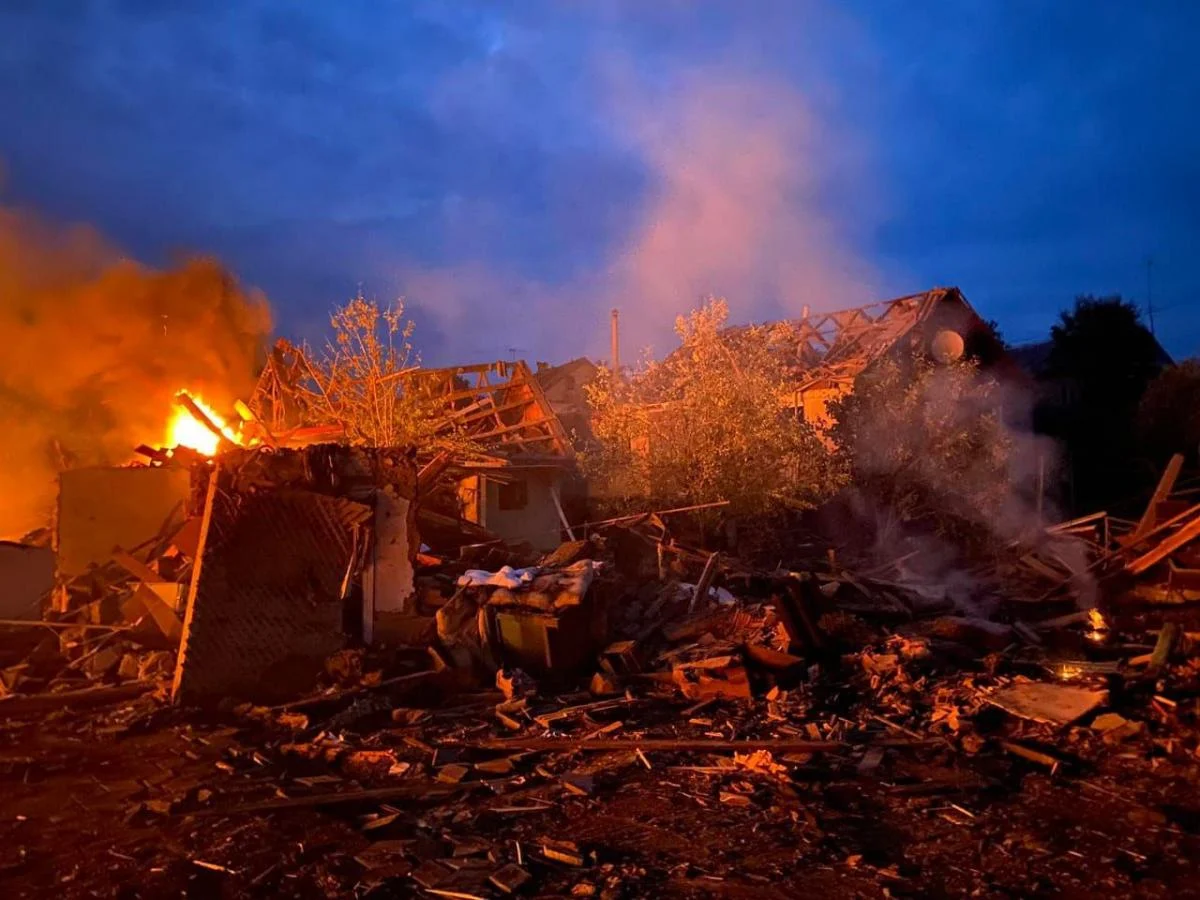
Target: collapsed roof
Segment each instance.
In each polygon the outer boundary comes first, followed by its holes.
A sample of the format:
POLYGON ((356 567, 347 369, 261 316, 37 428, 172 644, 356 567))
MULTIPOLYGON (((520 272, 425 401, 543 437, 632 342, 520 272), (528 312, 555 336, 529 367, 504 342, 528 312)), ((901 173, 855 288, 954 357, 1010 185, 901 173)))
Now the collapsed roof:
MULTIPOLYGON (((471 447, 458 455, 456 463, 484 467, 564 465, 575 458, 570 440, 536 378, 524 361, 499 361, 490 363, 432 369, 412 368, 389 375, 404 383, 404 390, 414 390, 433 400, 443 416, 434 433, 465 438, 471 447)), ((274 346, 249 406, 282 443, 305 443, 313 429, 309 423, 311 397, 321 391, 322 377, 303 350, 282 339, 274 346)), ((329 440, 328 428, 323 428, 320 437, 329 440)))
MULTIPOLYGON (((960 351, 992 363, 1003 355, 1003 347, 992 326, 980 317, 958 288, 946 287, 854 308, 804 316, 798 319, 780 321, 766 326, 771 348, 780 354, 797 379, 796 391, 822 387, 849 387, 866 368, 908 339, 915 347, 929 342, 940 332, 952 332, 962 338, 963 346, 960 351)), ((728 329, 734 335, 747 331, 746 327, 728 329)))

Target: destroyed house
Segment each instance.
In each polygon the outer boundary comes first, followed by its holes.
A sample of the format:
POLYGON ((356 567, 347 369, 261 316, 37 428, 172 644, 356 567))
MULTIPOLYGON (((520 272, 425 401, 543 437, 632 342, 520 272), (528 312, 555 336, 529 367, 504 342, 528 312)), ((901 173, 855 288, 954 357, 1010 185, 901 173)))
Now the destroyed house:
MULTIPOLYGON (((790 395, 781 399, 786 406, 800 412, 806 420, 821 428, 830 425, 829 403, 852 391, 857 378, 883 357, 923 352, 939 362, 950 362, 966 357, 978 359, 981 365, 1007 377, 1018 374, 993 327, 977 313, 957 287, 940 288, 856 308, 813 314, 807 312, 800 318, 766 325, 771 348, 778 353, 794 376, 790 395)), ((745 328, 730 328, 733 338, 745 328)))
MULTIPOLYGON (((44 612, 117 633, 162 660, 179 650, 172 695, 187 701, 223 696, 265 696, 311 684, 326 658, 349 643, 372 641, 378 624, 403 613, 413 594, 417 531, 413 528, 417 474, 411 450, 312 443, 301 449, 226 444, 211 456, 179 446, 168 451, 140 448, 148 464, 73 469, 61 473, 53 548, 3 547, 7 619, 41 615, 43 598, 53 590, 53 608, 44 612)), ((112 650, 90 664, 93 671, 106 673, 123 655, 112 650)), ((147 660, 132 659, 125 668, 133 673, 147 660)))
MULTIPOLYGON (((524 361, 498 362, 433 369, 416 368, 393 373, 405 390, 418 391, 435 419, 432 444, 416 448, 422 469, 418 527, 423 535, 436 535, 441 543, 463 544, 501 539, 528 543, 540 550, 556 547, 566 520, 562 505, 562 488, 574 472, 575 461, 570 439, 536 377, 524 361)), ((311 434, 322 441, 346 437, 311 425, 311 404, 322 378, 301 349, 281 340, 271 354, 250 407, 288 445, 303 445, 311 434)))
POLYGON ((575 441, 586 440, 589 435, 590 408, 585 388, 597 377, 600 367, 585 357, 580 357, 555 367, 539 361, 536 376, 551 407, 562 423, 569 436, 575 441))
POLYGON ((441 430, 447 438, 456 435, 466 442, 464 449, 445 461, 445 467, 452 476, 461 518, 498 538, 531 544, 535 549, 552 549, 557 546, 566 523, 562 497, 563 484, 574 471, 575 458, 570 439, 529 367, 523 361, 503 362, 420 371, 413 380, 442 401, 445 412, 441 430))

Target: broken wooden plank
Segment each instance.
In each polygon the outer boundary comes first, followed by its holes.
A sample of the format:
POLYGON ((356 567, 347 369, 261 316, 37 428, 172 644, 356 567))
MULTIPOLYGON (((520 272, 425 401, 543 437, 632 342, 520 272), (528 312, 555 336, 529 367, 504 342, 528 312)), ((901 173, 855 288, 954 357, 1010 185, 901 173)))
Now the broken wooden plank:
POLYGON ((603 711, 627 705, 633 702, 630 698, 623 697, 614 699, 604 700, 574 706, 564 707, 560 709, 538 714, 533 717, 535 722, 543 728, 549 728, 551 723, 580 714, 603 711))
POLYGON ((68 708, 93 707, 133 699, 154 689, 155 684, 150 682, 135 682, 116 686, 102 686, 73 691, 42 693, 29 695, 12 695, 0 700, 0 720, 10 716, 68 708))
POLYGON ((1150 568, 1183 546, 1200 536, 1200 516, 1197 516, 1178 531, 1141 556, 1128 563, 1125 568, 1130 574, 1138 575, 1150 568))
POLYGON ((567 535, 569 541, 576 541, 574 533, 564 510, 558 488, 555 484, 550 484, 550 490, 551 497, 564 530, 567 535))
POLYGON ((431 670, 416 672, 385 679, 373 685, 363 685, 325 694, 320 694, 279 705, 270 708, 273 712, 294 711, 331 702, 340 701, 361 694, 372 693, 388 688, 400 687, 415 688, 441 681, 450 681, 443 671, 431 670))
POLYGON ((450 787, 425 779, 411 781, 403 785, 381 788, 342 792, 328 792, 299 797, 279 797, 227 807, 216 807, 190 811, 186 814, 202 816, 250 814, 309 808, 324 808, 357 803, 382 803, 394 800, 418 797, 431 799, 457 792, 463 788, 450 787))
POLYGON ((159 574, 119 546, 112 549, 111 558, 136 579, 144 583, 151 583, 160 582, 164 580, 159 574))
MULTIPOLYGON (((1176 514, 1165 521, 1154 526, 1154 528, 1141 536, 1135 541, 1129 541, 1119 552, 1128 551, 1139 545, 1143 545, 1152 538, 1165 533, 1175 526, 1187 521, 1200 513, 1200 504, 1196 504, 1176 514)), ((1115 553, 1107 553, 1100 558, 1105 559, 1115 553)))
POLYGON ((719 560, 719 552, 714 552, 709 556, 693 594, 688 607, 688 614, 692 613, 701 599, 707 600, 708 592, 716 573, 719 560))
POLYGON ((1052 773, 1056 770, 1062 761, 1051 755, 1016 742, 1002 739, 998 744, 1006 751, 1023 758, 1050 768, 1052 773))
POLYGON ((1180 632, 1180 626, 1174 622, 1165 622, 1159 632, 1157 641, 1148 663, 1148 670, 1155 673, 1165 667, 1178 640, 1180 632))
POLYGON ((131 626, 93 623, 83 623, 64 621, 30 620, 18 619, 0 619, 0 626, 6 627, 27 628, 41 627, 53 629, 119 632, 132 630, 131 626))
POLYGON ((1109 695, 1106 690, 1093 690, 1073 685, 1030 682, 1012 685, 995 692, 986 698, 988 702, 1018 717, 1034 721, 1062 726, 1075 721, 1107 701, 1109 695))
POLYGON ((1081 527, 1094 524, 1101 521, 1108 515, 1106 511, 1100 511, 1049 526, 1045 530, 1050 533, 1057 534, 1068 532, 1081 527))
POLYGON ((1139 522, 1127 539, 1129 543, 1133 543, 1143 534, 1153 529, 1157 506, 1169 496, 1174 487, 1184 463, 1184 456, 1177 453, 1172 456, 1161 477, 1139 522))

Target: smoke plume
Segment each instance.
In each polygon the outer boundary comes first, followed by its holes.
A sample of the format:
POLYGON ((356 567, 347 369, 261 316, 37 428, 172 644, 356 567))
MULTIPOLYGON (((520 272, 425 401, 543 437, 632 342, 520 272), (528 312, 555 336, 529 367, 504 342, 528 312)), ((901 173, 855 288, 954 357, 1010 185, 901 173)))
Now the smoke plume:
MULTIPOLYGON (((805 305, 818 312, 879 300, 876 272, 857 250, 874 224, 882 193, 865 170, 862 147, 822 109, 793 87, 735 64, 714 63, 651 79, 620 54, 601 49, 593 60, 599 150, 575 166, 552 169, 539 213, 514 222, 484 200, 457 199, 443 210, 441 223, 450 260, 433 266, 393 257, 383 274, 418 308, 430 313, 460 355, 446 363, 515 353, 557 360, 579 353, 607 357, 609 308, 619 307, 626 362, 651 345, 659 356, 674 349, 674 317, 698 307, 707 294, 727 297, 734 322, 798 317, 805 305), (529 234, 548 250, 558 271, 550 281, 521 270, 519 262, 496 251, 508 230, 529 234)), ((443 112, 449 125, 468 98, 460 98, 443 112)), ((473 81, 465 78, 454 83, 462 94, 473 81)))
POLYGON ((654 176, 651 197, 615 266, 619 294, 634 306, 642 325, 632 337, 648 337, 668 327, 676 314, 696 307, 701 296, 715 294, 729 298, 735 320, 798 317, 804 305, 815 311, 858 305, 872 300, 873 274, 851 247, 850 223, 832 207, 833 184, 852 160, 849 140, 835 136, 832 126, 816 117, 803 96, 782 83, 720 69, 696 70, 674 79, 661 98, 623 101, 624 125, 635 149, 654 176))
POLYGON ((55 496, 55 475, 65 467, 125 463, 138 443, 160 444, 178 389, 192 390, 218 409, 228 409, 234 399, 248 395, 271 321, 265 297, 243 291, 221 266, 210 260, 193 260, 166 271, 154 271, 124 259, 89 228, 59 228, 20 210, 0 208, 0 331, 5 345, 0 357, 0 538, 12 539, 48 523, 55 496))

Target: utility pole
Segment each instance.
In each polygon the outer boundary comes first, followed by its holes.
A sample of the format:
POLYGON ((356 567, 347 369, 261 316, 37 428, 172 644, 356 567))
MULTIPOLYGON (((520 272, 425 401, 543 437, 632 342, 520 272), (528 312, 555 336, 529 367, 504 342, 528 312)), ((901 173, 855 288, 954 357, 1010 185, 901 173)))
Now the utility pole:
POLYGON ((616 307, 611 310, 610 333, 610 347, 612 371, 616 379, 620 379, 619 327, 619 311, 616 307))
POLYGON ((1153 258, 1148 256, 1145 262, 1146 270, 1147 300, 1147 311, 1151 334, 1155 334, 1154 312, 1152 290, 1152 274, 1153 258))

